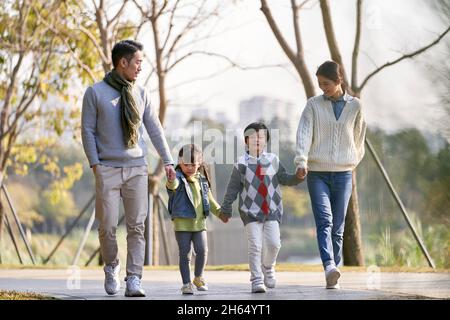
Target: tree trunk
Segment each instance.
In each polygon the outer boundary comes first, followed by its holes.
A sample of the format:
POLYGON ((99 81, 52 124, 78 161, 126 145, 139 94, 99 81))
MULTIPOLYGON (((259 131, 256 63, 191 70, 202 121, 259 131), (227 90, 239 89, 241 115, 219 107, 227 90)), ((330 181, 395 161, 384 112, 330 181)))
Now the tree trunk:
POLYGON ((330 53, 332 60, 336 62, 342 66, 343 77, 346 84, 349 85, 348 77, 347 77, 342 58, 335 35, 334 29, 333 27, 331 15, 328 2, 327 0, 320 0, 320 3, 323 20, 323 23, 330 53))
POLYGON ((297 71, 300 76, 307 98, 311 98, 311 97, 315 96, 315 90, 312 79, 311 78, 309 74, 309 72, 303 58, 302 59, 298 59, 295 64, 295 67, 297 71))
POLYGON ((344 265, 349 266, 364 266, 364 258, 362 245, 361 238, 361 231, 359 209, 356 180, 356 171, 353 172, 352 187, 352 194, 350 199, 345 221, 345 226, 343 246, 343 253, 344 265))
MULTIPOLYGON (((3 222, 4 216, 3 218, 4 213, 3 204, 1 194, 0 195, 0 248, 2 244, 2 236, 3 222)), ((2 263, 1 259, 1 255, 0 258, 0 264, 2 263)), ((0 252, 1 254, 1 249, 0 252)))
POLYGON ((166 93, 165 84, 165 74, 166 73, 162 72, 158 74, 159 90, 160 105, 159 112, 159 119, 162 125, 164 124, 165 116, 167 105, 166 93))
POLYGON ((273 17, 266 0, 261 0, 261 7, 260 9, 263 13, 274 35, 280 46, 295 68, 301 79, 307 98, 313 97, 315 94, 314 84, 306 65, 304 58, 303 46, 301 37, 300 26, 298 22, 297 6, 294 0, 291 3, 293 14, 294 29, 296 42, 296 52, 293 51, 286 40, 283 36, 278 26, 273 17))
MULTIPOLYGON (((359 216, 359 210, 357 194, 356 177, 356 171, 354 171, 352 183, 352 193, 347 211, 345 224, 343 249, 344 261, 344 265, 356 265, 360 266, 364 265, 364 261, 362 248, 360 223, 359 216)), ((345 84, 349 87, 349 83, 338 44, 335 34, 330 11, 328 0, 320 0, 320 3, 324 28, 330 53, 332 60, 340 64, 343 74, 345 84)), ((359 49, 359 33, 355 39, 354 53, 357 53, 359 49)), ((358 16, 357 27, 360 27, 360 16, 358 16)), ((356 72, 356 61, 352 66, 356 72)), ((358 13, 360 14, 361 7, 359 2, 358 13)))
POLYGON ((156 211, 157 208, 156 203, 156 198, 154 198, 153 205, 152 209, 151 207, 152 213, 153 232, 152 239, 153 244, 152 257, 152 261, 154 266, 158 266, 160 264, 159 257, 160 248, 159 235, 160 229, 158 223, 158 215, 156 211))

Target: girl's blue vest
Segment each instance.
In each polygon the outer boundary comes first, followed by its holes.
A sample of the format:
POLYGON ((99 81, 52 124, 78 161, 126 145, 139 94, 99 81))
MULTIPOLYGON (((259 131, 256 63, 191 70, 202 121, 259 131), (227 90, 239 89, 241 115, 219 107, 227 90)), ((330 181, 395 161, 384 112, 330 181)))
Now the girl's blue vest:
MULTIPOLYGON (((196 218, 196 212, 193 204, 187 193, 192 191, 185 188, 190 188, 188 183, 185 177, 182 172, 177 170, 176 173, 176 177, 179 181, 178 189, 172 190, 166 188, 169 196, 168 209, 169 213, 172 219, 177 218, 196 218)), ((201 195, 202 199, 203 211, 206 218, 209 214, 210 206, 208 197, 209 185, 205 177, 200 174, 201 195)))

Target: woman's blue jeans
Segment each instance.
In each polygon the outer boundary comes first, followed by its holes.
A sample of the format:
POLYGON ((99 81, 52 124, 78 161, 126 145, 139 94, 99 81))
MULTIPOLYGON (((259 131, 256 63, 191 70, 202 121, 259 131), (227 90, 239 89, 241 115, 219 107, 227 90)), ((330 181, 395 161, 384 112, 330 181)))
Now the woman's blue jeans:
POLYGON ((321 259, 324 267, 331 265, 339 266, 342 259, 342 246, 346 212, 352 191, 352 171, 338 172, 325 172, 309 171, 307 177, 307 183, 317 230, 317 238, 321 259))

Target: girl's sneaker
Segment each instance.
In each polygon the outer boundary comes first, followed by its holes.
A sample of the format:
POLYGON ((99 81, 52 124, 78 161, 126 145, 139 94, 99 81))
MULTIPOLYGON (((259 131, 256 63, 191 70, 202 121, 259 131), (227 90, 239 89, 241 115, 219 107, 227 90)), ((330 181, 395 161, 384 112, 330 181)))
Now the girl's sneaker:
POLYGON ((207 291, 208 289, 208 287, 206 281, 201 277, 195 277, 193 281, 193 283, 197 288, 198 291, 207 291))
POLYGON ((192 283, 186 283, 188 284, 183 284, 182 288, 181 289, 182 294, 187 294, 191 295, 195 293, 194 292, 193 288, 192 283))

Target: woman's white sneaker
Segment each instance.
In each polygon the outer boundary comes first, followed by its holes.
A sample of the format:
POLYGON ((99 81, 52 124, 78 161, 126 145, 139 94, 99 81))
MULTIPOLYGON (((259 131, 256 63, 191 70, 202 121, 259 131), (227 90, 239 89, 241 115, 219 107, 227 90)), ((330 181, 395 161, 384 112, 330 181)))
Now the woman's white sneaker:
POLYGON ((329 289, 336 289, 336 285, 338 285, 338 279, 340 278, 341 274, 339 269, 338 268, 333 266, 334 267, 331 267, 325 271, 326 283, 326 288, 329 289))

